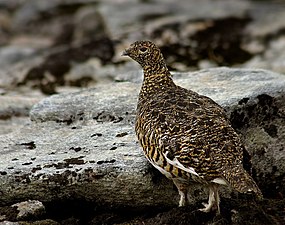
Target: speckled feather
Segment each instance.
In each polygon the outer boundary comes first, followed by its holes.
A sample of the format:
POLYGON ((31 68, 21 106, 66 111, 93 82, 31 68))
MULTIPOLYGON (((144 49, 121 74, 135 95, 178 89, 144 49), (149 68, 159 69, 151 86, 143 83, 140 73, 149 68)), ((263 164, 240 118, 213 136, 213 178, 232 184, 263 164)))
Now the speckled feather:
POLYGON ((170 179, 178 178, 186 182, 196 182, 208 184, 219 179, 230 185, 234 189, 240 192, 254 191, 260 197, 262 196, 261 192, 254 181, 242 167, 243 150, 243 146, 238 135, 231 126, 223 108, 209 98, 187 89, 175 85, 165 63, 164 59, 159 49, 151 41, 140 41, 133 44, 124 53, 132 58, 142 66, 144 71, 144 81, 139 96, 137 108, 136 124, 135 128, 137 136, 146 156, 150 162, 170 179))

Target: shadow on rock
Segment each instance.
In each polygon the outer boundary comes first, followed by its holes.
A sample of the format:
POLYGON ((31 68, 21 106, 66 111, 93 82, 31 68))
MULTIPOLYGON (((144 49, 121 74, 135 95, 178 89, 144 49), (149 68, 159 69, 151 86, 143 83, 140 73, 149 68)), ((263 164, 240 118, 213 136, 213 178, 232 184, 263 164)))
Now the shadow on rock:
MULTIPOLYGON (((285 202, 284 200, 265 200, 262 202, 256 202, 251 200, 243 199, 231 199, 231 200, 223 198, 221 204, 221 215, 216 215, 215 212, 205 213, 200 211, 196 208, 199 203, 194 206, 190 206, 172 209, 166 212, 160 213, 153 218, 151 218, 145 221, 141 221, 141 224, 148 225, 154 224, 161 225, 171 224, 172 225, 202 225, 206 224, 225 225, 231 224, 232 225, 264 225, 283 224, 285 218, 285 214, 284 210, 285 202)), ((135 224, 140 224, 138 223, 132 223, 135 224)))

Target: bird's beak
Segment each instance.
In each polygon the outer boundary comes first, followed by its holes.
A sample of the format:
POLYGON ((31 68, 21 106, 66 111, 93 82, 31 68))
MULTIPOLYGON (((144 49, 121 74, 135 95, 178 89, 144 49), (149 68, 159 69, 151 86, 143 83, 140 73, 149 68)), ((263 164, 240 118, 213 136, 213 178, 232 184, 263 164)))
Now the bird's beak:
POLYGON ((129 53, 128 49, 125 49, 122 54, 122 56, 128 56, 129 54, 129 53))

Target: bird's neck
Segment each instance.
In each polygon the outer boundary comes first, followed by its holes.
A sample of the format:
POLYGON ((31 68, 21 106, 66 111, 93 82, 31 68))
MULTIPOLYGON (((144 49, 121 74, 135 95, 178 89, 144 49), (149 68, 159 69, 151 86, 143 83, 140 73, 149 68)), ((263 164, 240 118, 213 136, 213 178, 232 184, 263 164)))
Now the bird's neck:
POLYGON ((153 66, 145 66, 143 67, 144 77, 140 95, 148 95, 157 93, 161 91, 165 91, 171 87, 175 86, 174 82, 173 82, 171 74, 168 69, 164 62, 161 64, 157 64, 153 66))

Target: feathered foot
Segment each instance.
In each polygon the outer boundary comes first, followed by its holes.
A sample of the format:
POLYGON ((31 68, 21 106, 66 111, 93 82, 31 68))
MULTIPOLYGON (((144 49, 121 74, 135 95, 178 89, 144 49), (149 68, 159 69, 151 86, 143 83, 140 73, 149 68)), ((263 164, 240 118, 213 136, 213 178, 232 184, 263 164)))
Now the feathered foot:
POLYGON ((179 207, 186 206, 187 201, 187 197, 188 187, 187 185, 183 183, 178 181, 179 180, 173 180, 174 183, 178 190, 180 197, 179 203, 179 207))
POLYGON ((217 210, 217 213, 220 214, 220 208, 219 206, 220 200, 218 191, 219 185, 215 184, 211 184, 209 187, 209 198, 208 203, 204 203, 202 204, 206 207, 198 210, 205 212, 209 212, 213 210, 217 210))

